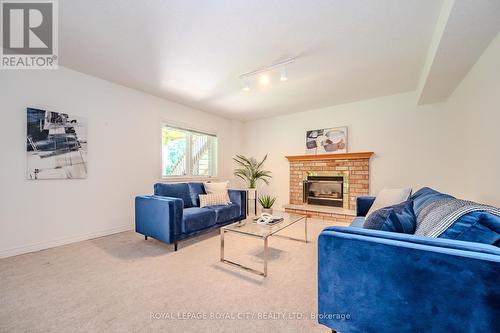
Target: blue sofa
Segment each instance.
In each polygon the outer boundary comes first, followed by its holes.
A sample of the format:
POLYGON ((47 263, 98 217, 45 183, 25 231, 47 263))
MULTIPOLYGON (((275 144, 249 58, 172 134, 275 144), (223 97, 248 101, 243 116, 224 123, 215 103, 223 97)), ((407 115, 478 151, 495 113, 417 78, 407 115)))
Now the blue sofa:
POLYGON ((168 184, 158 183, 154 185, 154 195, 137 196, 135 200, 135 220, 136 232, 144 235, 146 240, 150 237, 169 244, 174 244, 174 250, 177 250, 177 245, 179 241, 246 218, 246 192, 239 190, 228 190, 231 204, 211 206, 200 208, 199 195, 206 194, 203 183, 172 183, 168 184))
MULTIPOLYGON (((500 250, 498 243, 500 228, 500 218, 483 212, 470 213, 460 218, 455 225, 475 219, 474 227, 481 231, 487 227, 491 236, 480 238, 494 245, 473 242, 469 239, 460 238, 462 234, 445 232, 440 238, 421 237, 413 235, 360 228, 364 222, 364 218, 375 197, 360 197, 357 202, 357 215, 350 227, 328 227, 320 233, 318 245, 318 321, 335 331, 346 332, 500 332, 500 250), (469 214, 482 214, 479 218, 469 214)), ((411 197, 416 215, 430 202, 449 196, 425 187, 411 197)))

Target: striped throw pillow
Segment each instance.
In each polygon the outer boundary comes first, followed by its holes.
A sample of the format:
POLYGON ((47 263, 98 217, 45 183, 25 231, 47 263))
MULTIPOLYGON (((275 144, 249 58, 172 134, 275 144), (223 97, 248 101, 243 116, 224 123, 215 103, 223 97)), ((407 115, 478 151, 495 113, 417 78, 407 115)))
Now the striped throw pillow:
POLYGON ((222 192, 203 195, 199 195, 200 203, 200 207, 210 206, 215 205, 225 205, 229 204, 230 200, 229 199, 228 193, 229 192, 226 191, 222 192))

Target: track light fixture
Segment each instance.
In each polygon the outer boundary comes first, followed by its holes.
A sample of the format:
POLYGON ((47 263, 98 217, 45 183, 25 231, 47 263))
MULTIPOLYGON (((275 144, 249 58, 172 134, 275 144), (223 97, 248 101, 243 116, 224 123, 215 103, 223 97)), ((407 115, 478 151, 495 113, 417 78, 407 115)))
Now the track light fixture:
POLYGON ((249 79, 255 76, 260 74, 258 81, 263 86, 269 85, 270 81, 270 76, 266 73, 276 69, 280 69, 280 81, 288 81, 287 65, 291 64, 295 62, 296 58, 288 58, 288 59, 265 66, 253 71, 244 73, 239 76, 243 81, 243 86, 242 91, 249 91, 250 89, 249 83, 249 79))

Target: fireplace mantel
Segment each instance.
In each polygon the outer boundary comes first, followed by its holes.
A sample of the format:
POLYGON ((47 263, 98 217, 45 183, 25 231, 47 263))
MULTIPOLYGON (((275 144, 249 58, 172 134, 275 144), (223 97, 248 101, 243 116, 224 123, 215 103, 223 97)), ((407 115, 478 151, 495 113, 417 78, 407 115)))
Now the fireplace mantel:
POLYGON ((375 153, 371 152, 356 152, 354 153, 330 154, 309 155, 305 155, 285 156, 290 161, 315 161, 336 160, 348 160, 365 159, 369 159, 375 153))

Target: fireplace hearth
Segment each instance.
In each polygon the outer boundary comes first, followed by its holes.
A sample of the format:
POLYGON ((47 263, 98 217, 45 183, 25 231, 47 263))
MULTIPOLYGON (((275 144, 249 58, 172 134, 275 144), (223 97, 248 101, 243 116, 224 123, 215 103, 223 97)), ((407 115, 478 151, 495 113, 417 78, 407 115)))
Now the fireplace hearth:
POLYGON ((344 193, 344 177, 340 176, 308 176, 303 185, 303 202, 307 204, 319 205, 337 207, 343 207, 344 193))

